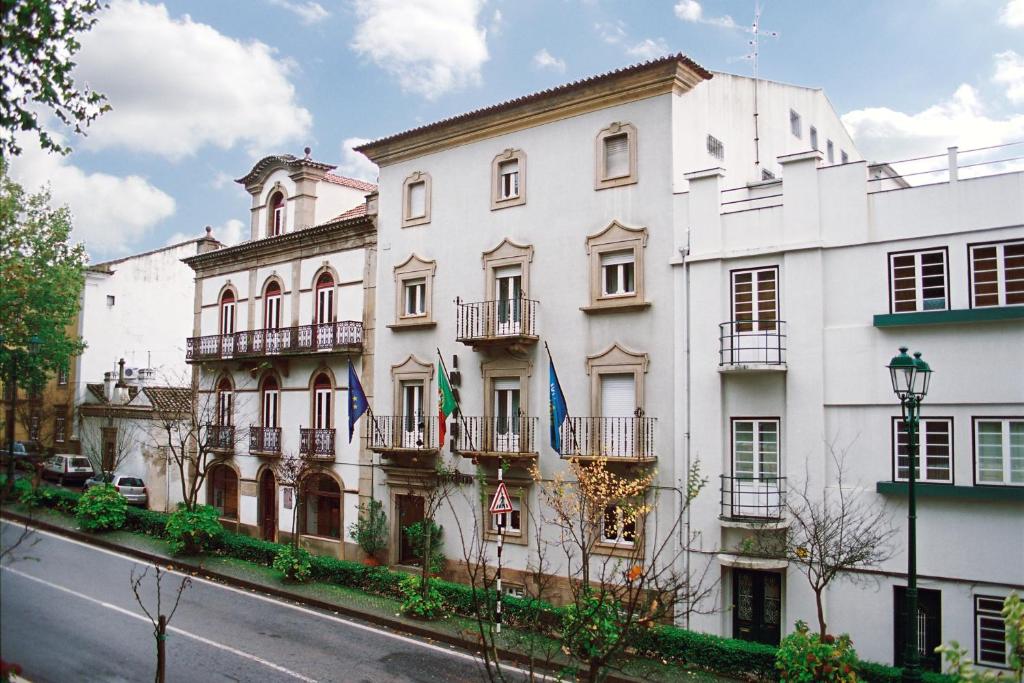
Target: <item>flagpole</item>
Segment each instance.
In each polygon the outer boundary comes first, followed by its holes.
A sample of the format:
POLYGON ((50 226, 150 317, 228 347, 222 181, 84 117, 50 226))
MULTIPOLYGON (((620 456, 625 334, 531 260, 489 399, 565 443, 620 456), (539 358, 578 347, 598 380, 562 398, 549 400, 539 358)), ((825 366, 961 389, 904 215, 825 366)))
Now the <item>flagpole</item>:
MULTIPOLYGON (((572 444, 576 453, 579 454, 580 451, 575 429, 571 420, 570 414, 568 410, 567 402, 562 401, 565 403, 566 420, 569 422, 569 429, 572 440, 572 444)), ((544 343, 545 349, 549 358, 550 365, 554 371, 555 376, 557 377, 557 373, 547 341, 545 339, 544 343)), ((550 401, 550 388, 549 390, 549 403, 550 401)), ((560 384, 559 380, 559 388, 561 389, 560 384)))
MULTIPOLYGON (((453 390, 452 396, 455 401, 459 417, 462 421, 463 427, 468 439, 470 439, 470 450, 474 450, 470 432, 467 426, 465 418, 458 399, 453 390)), ((444 373, 448 381, 449 387, 451 386, 450 375, 443 357, 440 351, 439 347, 435 347, 444 373)))

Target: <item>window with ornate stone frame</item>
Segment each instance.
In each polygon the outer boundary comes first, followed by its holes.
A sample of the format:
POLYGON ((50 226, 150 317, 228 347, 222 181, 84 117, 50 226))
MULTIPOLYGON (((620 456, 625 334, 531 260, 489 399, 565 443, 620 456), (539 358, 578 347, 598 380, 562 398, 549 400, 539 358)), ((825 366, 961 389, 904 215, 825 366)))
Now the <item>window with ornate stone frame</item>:
POLYGON ((625 226, 617 221, 614 221, 604 229, 587 237, 586 246, 589 259, 589 281, 590 303, 580 309, 586 312, 600 312, 608 310, 634 310, 644 308, 650 305, 645 296, 645 277, 644 256, 648 233, 646 227, 633 227, 625 226), (605 268, 610 257, 614 257, 618 261, 632 252, 632 290, 620 293, 606 293, 605 283, 606 277, 605 268))
POLYGON ((494 396, 495 390, 495 380, 504 379, 517 379, 519 383, 520 400, 519 407, 525 417, 529 415, 529 379, 532 374, 532 364, 529 360, 503 357, 481 363, 481 373, 485 390, 484 399, 484 414, 488 416, 495 416, 494 396))
POLYGON ((429 223, 431 219, 431 191, 432 187, 431 176, 427 173, 416 171, 406 178, 403 183, 402 200, 402 227, 409 227, 429 223))
POLYGON ((288 202, 288 195, 283 185, 278 180, 268 193, 265 205, 267 211, 265 225, 265 237, 272 237, 285 234, 288 228, 287 220, 288 216, 287 206, 288 202))
POLYGON ((492 250, 482 253, 482 266, 485 272, 485 300, 494 301, 497 297, 495 276, 496 270, 517 265, 521 268, 521 293, 523 298, 528 298, 530 293, 530 264, 533 259, 534 251, 532 245, 520 245, 506 238, 492 250))
POLYGON ((392 330, 433 326, 437 325, 432 316, 432 284, 436 268, 436 262, 432 260, 425 260, 413 253, 404 262, 394 267, 395 299, 395 313, 394 322, 388 326, 392 330), (407 306, 407 301, 410 296, 418 303, 422 303, 422 313, 417 312, 418 306, 411 309, 407 306))
POLYGON ((595 189, 598 190, 638 183, 637 160, 637 128, 630 123, 614 122, 597 134, 595 148, 595 189))
MULTIPOLYGON (((518 521, 517 530, 514 523, 506 525, 503 535, 503 542, 519 545, 529 545, 529 494, 532 481, 528 479, 510 478, 507 474, 504 479, 514 507, 513 520, 518 521)), ((483 529, 484 539, 488 541, 496 541, 497 537, 496 515, 491 514, 488 508, 497 488, 497 478, 488 477, 485 486, 485 494, 482 499, 482 515, 484 522, 483 529)))
POLYGON ((526 153, 518 149, 508 148, 493 158, 491 169, 491 210, 526 204, 526 199, 527 178, 526 173, 526 153))
MULTIPOLYGON (((391 371, 393 390, 393 415, 398 416, 403 416, 403 403, 402 390, 403 384, 415 382, 422 382, 424 403, 428 404, 427 397, 432 396, 430 392, 431 382, 434 372, 434 365, 411 354, 403 362, 391 366, 391 371)), ((424 410, 424 416, 436 415, 436 412, 432 413, 428 410, 424 410)), ((434 434, 437 430, 431 430, 434 434)))
POLYGON ((632 374, 634 379, 635 407, 642 412, 644 404, 644 378, 649 368, 649 357, 647 353, 637 352, 615 343, 601 352, 588 356, 586 363, 587 374, 591 377, 591 417, 602 417, 601 381, 603 375, 619 375, 632 374))

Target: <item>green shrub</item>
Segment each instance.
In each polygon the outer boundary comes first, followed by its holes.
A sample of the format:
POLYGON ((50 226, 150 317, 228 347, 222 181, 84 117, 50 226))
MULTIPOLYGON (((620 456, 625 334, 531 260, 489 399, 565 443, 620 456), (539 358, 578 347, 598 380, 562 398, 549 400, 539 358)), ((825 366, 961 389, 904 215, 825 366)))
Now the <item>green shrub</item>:
POLYGON ((411 617, 428 620, 435 620, 442 614, 444 603, 440 593, 436 588, 434 580, 428 579, 427 589, 424 596, 421 576, 409 575, 401 580, 400 585, 404 598, 400 608, 402 613, 411 617))
POLYGON ((285 581, 301 582, 309 580, 311 573, 311 557, 308 551, 288 545, 283 547, 277 552, 272 565, 275 570, 283 574, 285 581))
POLYGON ((594 659, 603 659, 618 646, 624 634, 619 622, 617 611, 617 604, 609 600, 596 597, 588 593, 581 596, 577 603, 568 605, 562 613, 562 645, 571 655, 584 662, 594 659))
MULTIPOLYGON (((430 537, 430 572, 435 574, 440 572, 444 567, 445 559, 443 553, 443 528, 432 521, 429 522, 431 532, 430 537)), ((405 527, 405 532, 415 556, 420 560, 424 557, 426 548, 426 534, 428 521, 424 520, 405 527)))
POLYGON ((780 680, 789 683, 812 683, 816 681, 823 681, 831 683, 851 683, 858 680, 854 668, 857 661, 850 637, 845 633, 837 637, 810 632, 806 623, 798 620, 795 625, 796 629, 784 638, 777 652, 776 659, 776 667, 780 674, 780 680))
MULTIPOLYGON (((856 663, 854 668, 859 680, 869 683, 902 683, 902 669, 872 662, 861 661, 856 663)), ((954 683, 955 679, 946 675, 925 671, 922 675, 923 683, 954 683)))
POLYGON ((367 504, 360 505, 358 518, 348 528, 350 538, 357 543, 368 556, 373 557, 386 548, 387 542, 387 522, 382 502, 371 498, 367 504))
POLYGON ((125 524, 127 503, 125 498, 111 484, 101 484, 88 489, 78 501, 75 512, 75 516, 81 528, 87 531, 94 532, 113 530, 122 528, 125 524))
POLYGON ((280 544, 236 533, 224 532, 221 536, 216 548, 220 554, 266 566, 272 566, 280 550, 286 546, 280 544))
POLYGON ((182 506, 168 518, 165 529, 166 535, 172 552, 193 555, 202 553, 212 548, 223 532, 219 522, 219 515, 217 509, 210 506, 198 505, 192 512, 182 506))
POLYGON ((136 507, 127 507, 126 514, 125 529, 134 532, 156 537, 164 537, 166 526, 168 519, 168 515, 164 513, 136 507))
POLYGON ((775 680, 777 676, 775 665, 776 648, 768 645, 689 631, 671 626, 656 626, 634 634, 631 643, 638 653, 650 657, 664 659, 737 678, 751 677, 760 680, 775 680))

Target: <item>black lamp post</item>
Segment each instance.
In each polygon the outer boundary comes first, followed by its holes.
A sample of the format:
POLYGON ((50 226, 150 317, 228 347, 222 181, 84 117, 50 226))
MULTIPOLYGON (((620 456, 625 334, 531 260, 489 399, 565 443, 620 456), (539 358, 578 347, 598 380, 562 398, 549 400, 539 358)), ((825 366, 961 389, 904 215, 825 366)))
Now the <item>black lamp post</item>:
POLYGON ((916 555, 916 499, 915 484, 918 465, 918 436, 921 402, 926 395, 930 384, 931 368, 921 357, 921 352, 915 352, 912 359, 907 353, 907 347, 900 347, 900 354, 894 357, 888 366, 894 391, 901 403, 903 422, 908 435, 908 565, 906 599, 905 653, 902 681, 907 682, 918 682, 922 680, 917 625, 918 605, 916 555))
POLYGON ((34 335, 30 338, 27 348, 6 345, 6 338, 0 334, 0 350, 8 352, 8 360, 7 375, 5 379, 5 391, 10 392, 10 403, 6 423, 6 435, 8 463, 7 468, 7 482, 5 488, 5 493, 13 487, 15 471, 15 427, 17 396, 17 372, 19 355, 24 354, 31 356, 38 352, 40 345, 40 338, 34 335))

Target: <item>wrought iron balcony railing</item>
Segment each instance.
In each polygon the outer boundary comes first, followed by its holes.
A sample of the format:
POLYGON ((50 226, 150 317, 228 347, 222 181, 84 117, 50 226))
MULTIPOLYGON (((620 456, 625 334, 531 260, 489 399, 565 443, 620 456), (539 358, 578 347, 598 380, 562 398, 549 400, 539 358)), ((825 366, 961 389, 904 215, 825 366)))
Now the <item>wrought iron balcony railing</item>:
POLYGON ((783 366, 786 362, 786 321, 771 319, 758 319, 756 320, 737 320, 720 323, 720 367, 727 368, 731 366, 754 365, 783 366))
POLYGON ((249 449, 250 453, 255 453, 275 455, 280 455, 281 451, 281 428, 275 427, 267 427, 251 426, 249 432, 249 449))
POLYGON ((535 341, 537 337, 536 318, 537 301, 524 298, 467 303, 457 300, 457 341, 468 344, 535 341))
POLYGON ((460 416, 453 424, 452 432, 456 439, 456 450, 464 455, 472 457, 506 457, 513 458, 536 457, 535 437, 539 418, 522 416, 478 416, 474 417, 460 416))
POLYGON ((209 448, 220 451, 234 451, 235 445, 235 430, 234 426, 226 425, 209 425, 207 429, 207 444, 209 448))
POLYGON ((561 449, 560 453, 563 457, 594 458, 604 457, 610 460, 624 460, 651 461, 656 459, 655 439, 656 425, 656 418, 646 417, 569 417, 563 424, 561 430, 561 449))
POLYGON ((778 521, 783 519, 786 506, 786 478, 775 476, 752 477, 721 475, 721 517, 727 519, 762 521, 778 521))
POLYGON ((300 428, 300 453, 303 457, 333 459, 335 455, 335 429, 314 429, 300 428))
POLYGON ((435 451, 439 449, 437 429, 436 428, 438 417, 419 414, 402 416, 383 416, 375 415, 367 422, 367 433, 368 448, 374 452, 435 451))
POLYGON ((361 350, 363 342, 363 324, 358 321, 339 321, 339 322, 274 329, 249 330, 223 335, 214 335, 187 338, 186 343, 186 361, 266 356, 270 355, 303 354, 326 352, 349 352, 361 350))

